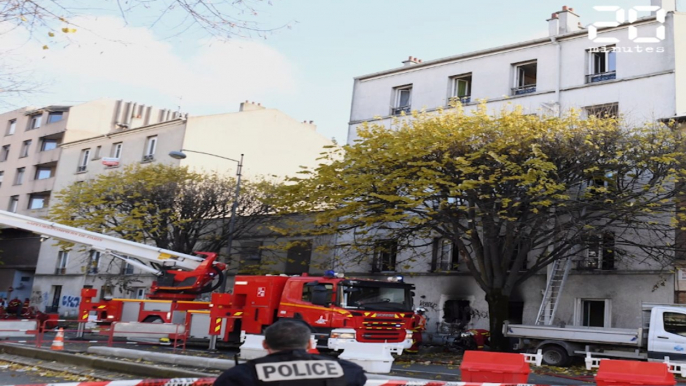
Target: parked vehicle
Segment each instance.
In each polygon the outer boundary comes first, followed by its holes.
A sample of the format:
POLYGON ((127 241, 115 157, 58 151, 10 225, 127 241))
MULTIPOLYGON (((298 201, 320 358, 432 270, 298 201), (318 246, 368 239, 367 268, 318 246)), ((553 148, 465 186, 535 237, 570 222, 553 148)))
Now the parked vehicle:
MULTIPOLYGON (((188 255, 0 210, 0 224, 27 230, 51 237, 81 244, 123 260, 158 277, 151 287, 147 299, 111 299, 104 296, 100 299, 96 289, 84 288, 81 293, 82 299, 79 309, 80 334, 87 322, 106 324, 120 323, 122 329, 125 322, 160 323, 172 323, 183 326, 181 333, 170 334, 169 338, 188 338, 205 339, 215 337, 221 341, 240 343, 249 335, 259 335, 268 326, 280 319, 297 319, 307 323, 322 343, 333 349, 355 348, 359 353, 365 345, 381 344, 385 353, 400 352, 411 345, 412 301, 414 286, 403 282, 401 277, 391 281, 364 280, 347 278, 331 272, 324 276, 236 276, 232 293, 212 293, 211 302, 195 301, 198 295, 216 290, 221 285, 225 264, 217 261, 216 253, 196 252, 201 256, 188 255)), ((141 326, 131 325, 131 333, 141 333, 141 326)), ((127 331, 119 329, 120 336, 126 336, 127 331)))
POLYGON ((570 326, 560 327, 545 325, 530 325, 504 324, 503 331, 505 336, 518 339, 514 349, 529 351, 542 350, 543 363, 554 366, 568 366, 573 356, 584 357, 589 353, 593 357, 649 360, 650 361, 663 361, 665 357, 669 357, 670 361, 686 361, 686 307, 677 305, 657 305, 643 304, 643 325, 635 329, 628 329, 570 326))

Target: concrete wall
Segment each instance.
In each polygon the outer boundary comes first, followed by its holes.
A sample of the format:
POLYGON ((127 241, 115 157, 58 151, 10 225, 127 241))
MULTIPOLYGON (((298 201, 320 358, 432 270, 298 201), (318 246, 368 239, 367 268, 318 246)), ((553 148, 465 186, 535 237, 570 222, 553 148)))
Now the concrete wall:
MULTIPOLYGON (((317 159, 325 146, 332 145, 331 141, 317 132, 314 124, 299 122, 278 110, 261 108, 252 110, 246 110, 236 113, 195 117, 188 117, 187 131, 182 148, 219 155, 237 160, 244 154, 244 173, 247 178, 258 176, 276 176, 280 178, 293 175, 301 170, 299 166, 317 166, 317 159)), ((236 163, 214 157, 188 152, 188 157, 179 164, 202 169, 224 172, 235 173, 236 163)))

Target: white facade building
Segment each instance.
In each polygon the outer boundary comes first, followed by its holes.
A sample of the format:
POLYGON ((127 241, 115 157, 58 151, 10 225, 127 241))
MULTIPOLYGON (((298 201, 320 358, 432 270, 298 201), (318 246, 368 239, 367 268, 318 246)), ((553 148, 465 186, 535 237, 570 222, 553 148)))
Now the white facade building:
MULTIPOLYGON (((0 137, 0 209, 36 217, 46 217, 51 197, 56 185, 56 172, 62 156, 61 144, 110 132, 124 126, 131 127, 160 122, 175 118, 178 114, 167 110, 121 101, 102 99, 71 106, 25 107, 0 114, 0 137), (126 119, 127 115, 133 115, 135 109, 137 120, 126 119)), ((39 236, 28 232, 13 230, 4 230, 0 237, 0 259, 4 262, 0 266, 0 297, 18 297, 22 300, 30 297, 37 257, 37 252, 40 247, 39 236)))
MULTIPOLYGON (((453 98, 459 99, 467 111, 474 110, 480 101, 485 101, 490 112, 520 104, 528 114, 558 114, 573 108, 588 114, 603 112, 620 113, 629 121, 638 124, 659 119, 683 117, 686 113, 686 13, 678 13, 673 0, 652 0, 653 14, 615 27, 598 29, 598 37, 608 39, 601 43, 588 38, 593 26, 581 27, 579 16, 570 8, 565 7, 548 19, 550 37, 423 62, 411 56, 401 67, 355 78, 347 143, 352 144, 357 135, 356 128, 364 122, 380 123, 390 127, 403 111, 420 110, 433 111, 447 107, 453 98), (629 39, 635 31, 640 38, 654 37, 655 43, 636 42, 629 39)), ((655 264, 625 262, 603 253, 601 247, 595 254, 580 256, 567 282, 555 320, 555 324, 635 328, 641 325, 641 302, 673 303, 680 284, 678 278, 655 264)), ((483 293, 448 246, 436 242, 433 249, 427 249, 422 260, 411 264, 411 269, 399 269, 403 253, 386 254, 385 271, 402 271, 413 275, 407 279, 417 285, 416 306, 428 307, 429 331, 434 330, 438 323, 459 317, 462 308, 468 304, 473 309, 470 326, 488 328, 488 309, 483 293), (450 268, 448 274, 433 272, 442 265, 450 268)), ((513 296, 510 313, 513 322, 534 323, 546 285, 546 273, 542 272, 523 284, 513 296)), ((369 273, 371 267, 352 269, 360 274, 369 273)), ((608 20, 614 20, 614 14, 608 13, 608 20)))
MULTIPOLYGON (((75 182, 83 181, 133 163, 152 164, 157 162, 235 175, 237 162, 194 152, 201 152, 238 160, 244 154, 243 178, 264 177, 277 180, 294 175, 303 166, 316 166, 318 157, 324 147, 334 144, 316 131, 316 126, 311 122, 300 122, 278 110, 265 108, 257 103, 242 102, 239 112, 206 116, 180 116, 166 122, 117 128, 99 135, 62 143, 60 163, 55 176, 54 188, 56 192, 75 182), (180 160, 169 157, 169 152, 184 149, 188 158, 180 160)), ((153 279, 152 275, 144 274, 118 260, 91 252, 82 252, 76 248, 65 254, 52 241, 42 243, 35 274, 32 297, 33 304, 43 309, 51 308, 66 316, 74 316, 79 306, 81 289, 86 285, 98 289, 98 294, 103 295, 102 286, 109 282, 126 282, 131 291, 122 291, 116 286, 109 289, 115 297, 143 298, 153 279)), ((133 119, 139 119, 134 112, 133 119)))

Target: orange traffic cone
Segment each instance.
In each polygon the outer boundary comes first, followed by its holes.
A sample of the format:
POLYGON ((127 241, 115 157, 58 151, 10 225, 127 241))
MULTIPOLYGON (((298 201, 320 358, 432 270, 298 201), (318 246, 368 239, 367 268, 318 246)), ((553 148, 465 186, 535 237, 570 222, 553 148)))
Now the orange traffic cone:
POLYGON ((60 351, 64 349, 64 339, 63 328, 59 328, 58 332, 55 338, 52 343, 51 347, 51 351, 52 350, 60 351))

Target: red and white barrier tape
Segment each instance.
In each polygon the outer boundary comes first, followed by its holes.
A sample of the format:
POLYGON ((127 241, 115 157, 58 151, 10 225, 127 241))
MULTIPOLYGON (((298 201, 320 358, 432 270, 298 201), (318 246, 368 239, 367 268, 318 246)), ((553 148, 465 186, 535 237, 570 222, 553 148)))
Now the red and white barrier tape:
POLYGON ((23 386, 212 386, 216 378, 175 378, 171 379, 159 379, 137 380, 124 380, 112 381, 90 382, 56 383, 27 385, 20 385, 23 386))
MULTIPOLYGON (((25 385, 12 385, 15 386, 212 386, 216 378, 175 378, 173 379, 130 380, 94 382, 56 383, 45 384, 25 385)), ((486 385, 491 386, 547 386, 545 385, 514 384, 508 383, 485 383, 463 382, 425 381, 384 380, 368 380, 364 386, 482 386, 486 385)))
POLYGON ((549 386, 547 385, 520 384, 508 383, 490 383, 468 382, 456 382, 434 381, 412 381, 390 380, 368 380, 365 384, 365 386, 549 386))

